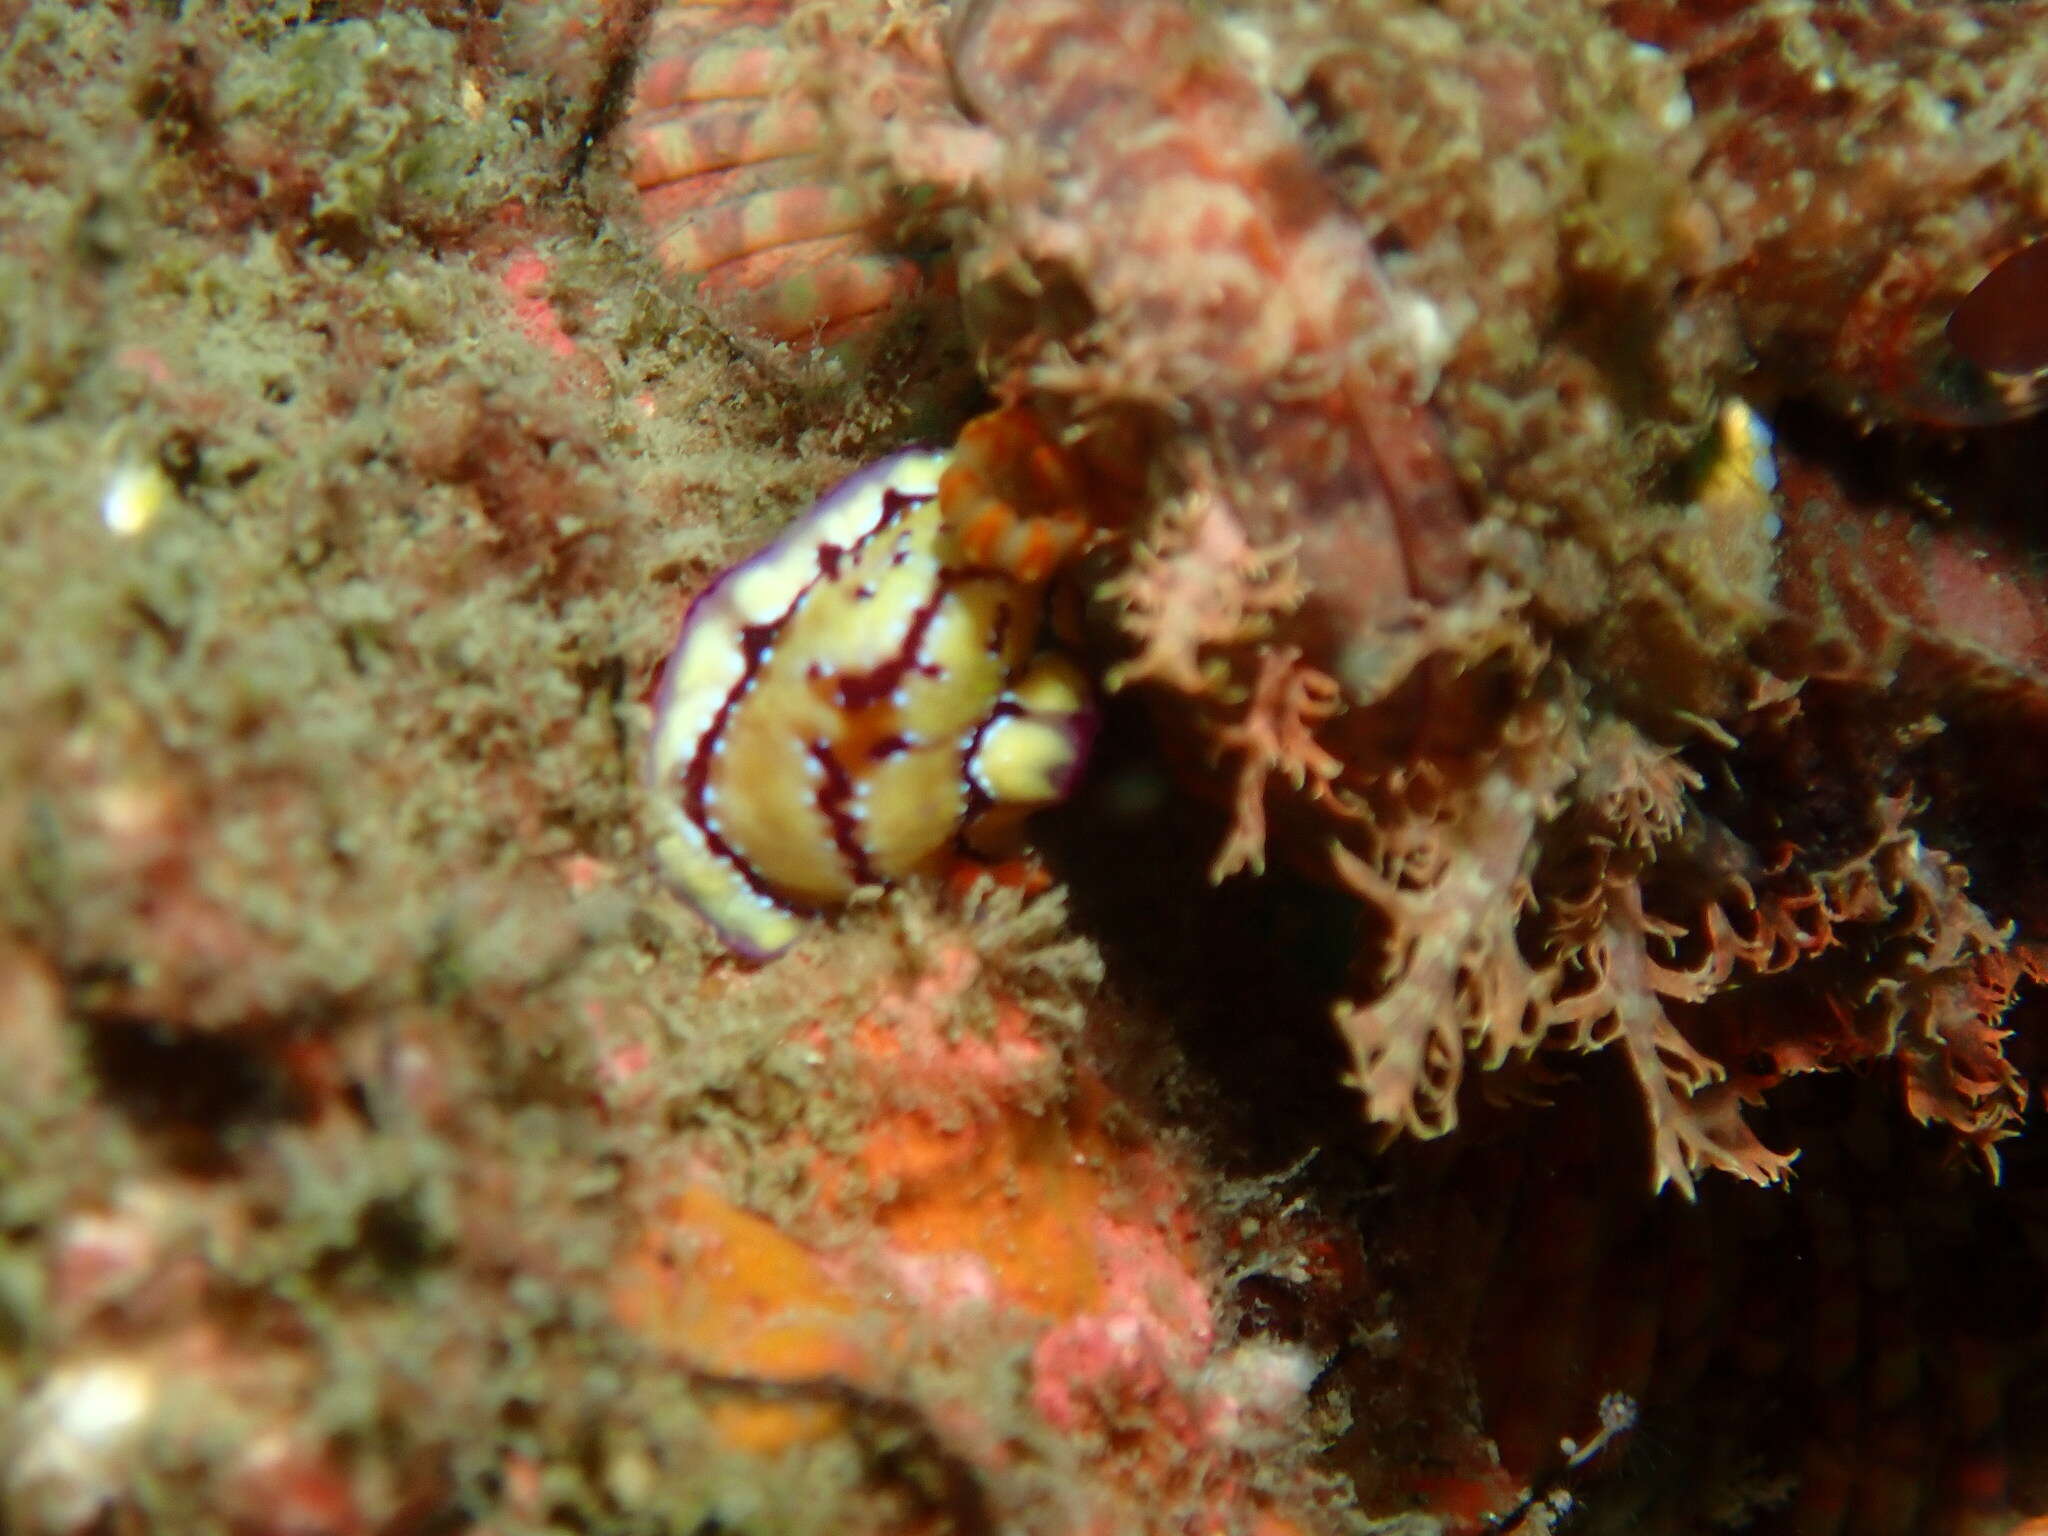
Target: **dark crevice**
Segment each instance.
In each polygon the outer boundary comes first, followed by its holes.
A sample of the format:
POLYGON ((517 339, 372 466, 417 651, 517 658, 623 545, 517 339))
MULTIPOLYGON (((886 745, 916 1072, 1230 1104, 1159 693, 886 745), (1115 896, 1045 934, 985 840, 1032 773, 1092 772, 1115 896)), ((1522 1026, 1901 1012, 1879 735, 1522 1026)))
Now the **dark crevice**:
POLYGON ((87 1019, 87 1057, 105 1101, 124 1114, 141 1134, 160 1143, 167 1158, 191 1173, 222 1172, 232 1165, 237 1135, 251 1129, 303 1117, 309 1108, 302 1090, 283 1065, 276 1035, 243 1030, 214 1032, 175 1028, 154 1020, 102 1014, 87 1019))

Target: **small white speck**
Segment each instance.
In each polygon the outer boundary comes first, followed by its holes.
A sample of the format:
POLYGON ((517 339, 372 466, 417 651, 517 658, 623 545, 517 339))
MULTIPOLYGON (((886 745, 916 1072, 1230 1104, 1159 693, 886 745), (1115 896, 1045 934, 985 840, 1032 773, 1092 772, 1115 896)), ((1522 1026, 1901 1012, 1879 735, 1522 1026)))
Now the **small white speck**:
POLYGON ((130 1362, 106 1361, 56 1374, 44 1393, 56 1429, 82 1442, 104 1446, 131 1431, 145 1415, 154 1399, 154 1384, 141 1365, 130 1362))
POLYGON ((123 461, 112 473, 103 493, 100 511, 104 526, 117 537, 132 537, 147 531, 175 495, 175 489, 160 467, 153 462, 123 461))
POLYGON ((1246 19, 1226 20, 1221 29, 1222 35, 1241 63, 1264 85, 1270 85, 1273 77, 1273 47, 1271 41, 1246 19))
POLYGON ((158 1383, 151 1369, 133 1360, 103 1359, 59 1368, 21 1407, 15 1453, 7 1470, 11 1509, 39 1509, 38 1529, 68 1529, 86 1524, 110 1502, 125 1482, 122 1461, 156 1402, 158 1383))
POLYGON ((1418 390, 1426 394, 1433 385, 1452 350, 1455 340, 1452 327, 1441 308, 1422 295, 1398 289, 1389 298, 1395 320, 1406 333, 1410 351, 1416 363, 1419 375, 1418 390))

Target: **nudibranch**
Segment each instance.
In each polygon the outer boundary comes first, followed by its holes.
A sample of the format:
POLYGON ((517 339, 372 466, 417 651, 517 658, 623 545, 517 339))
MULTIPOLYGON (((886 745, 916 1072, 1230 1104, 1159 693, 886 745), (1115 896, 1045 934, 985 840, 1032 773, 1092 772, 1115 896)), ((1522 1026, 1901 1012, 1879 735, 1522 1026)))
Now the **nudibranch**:
POLYGON ((1031 809, 1063 799, 1080 773, 1095 726, 1089 681, 1074 663, 1038 645, 1048 582, 1088 536, 1062 457, 1019 410, 1002 410, 971 422, 952 451, 901 451, 844 480, 769 546, 717 577, 690 605, 659 688, 650 767, 660 822, 654 852, 667 881, 741 954, 766 959, 795 941, 807 917, 844 902, 861 888, 899 882, 959 844, 978 848, 1031 809))

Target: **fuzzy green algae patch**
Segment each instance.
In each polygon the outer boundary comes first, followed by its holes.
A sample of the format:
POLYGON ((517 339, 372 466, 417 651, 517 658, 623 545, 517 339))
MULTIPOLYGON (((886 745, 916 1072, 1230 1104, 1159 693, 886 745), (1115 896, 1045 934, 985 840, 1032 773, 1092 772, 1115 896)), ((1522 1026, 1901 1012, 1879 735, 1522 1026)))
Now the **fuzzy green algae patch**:
POLYGON ((906 1501, 855 1447, 830 1447, 771 1480, 710 1434, 697 1384, 610 1316, 601 1284, 642 1199, 633 1169, 779 1133, 796 1061, 760 1044, 757 1004, 702 1000, 703 947, 643 872, 636 745, 648 688, 691 583, 844 468, 888 417, 774 359, 744 358, 662 291, 647 255, 607 224, 626 194, 601 159, 579 187, 566 178, 603 82, 602 36, 575 7, 271 9, 226 4, 113 13, 36 2, 11 8, 0 66, 0 321, 0 581, 10 621, 0 632, 0 1072, 21 1089, 0 1107, 0 1396, 13 1401, 0 1524, 37 1534, 99 1521, 205 1533, 278 1517, 303 1530, 875 1529, 906 1501), (614 1101, 626 1059, 657 1062, 629 1113, 614 1101))

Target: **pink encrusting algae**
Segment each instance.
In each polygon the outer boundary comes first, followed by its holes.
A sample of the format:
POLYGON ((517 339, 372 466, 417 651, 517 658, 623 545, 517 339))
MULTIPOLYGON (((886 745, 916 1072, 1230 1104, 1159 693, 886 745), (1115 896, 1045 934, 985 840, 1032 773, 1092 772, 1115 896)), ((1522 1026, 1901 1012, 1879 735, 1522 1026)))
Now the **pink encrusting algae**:
POLYGON ((1301 1409, 1316 1369, 1307 1351, 1224 1337, 1186 1169, 1167 1152, 1112 1128, 1144 1113, 1082 1067, 1067 1072, 1040 1022, 996 983, 988 1029, 955 1036, 961 1013, 988 984, 987 962, 954 936, 934 935, 918 976, 888 983, 846 1031, 822 1022, 807 1035, 836 1068, 833 1104, 853 1112, 846 1146, 814 1148, 805 1172, 818 1202, 803 1223, 841 1236, 809 1247, 698 1183, 654 1214, 641 1258, 620 1277, 620 1313, 687 1367, 719 1382, 716 1420, 734 1445, 759 1454, 844 1433, 866 1403, 912 1397, 951 1456, 1011 1475, 990 1487, 995 1525, 1110 1532, 1321 1529, 1315 1501, 1256 1467, 1256 1456, 1301 1409), (958 1388, 932 1371, 984 1372, 990 1351, 1015 1363, 994 1376, 963 1374, 958 1388))

